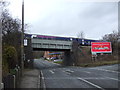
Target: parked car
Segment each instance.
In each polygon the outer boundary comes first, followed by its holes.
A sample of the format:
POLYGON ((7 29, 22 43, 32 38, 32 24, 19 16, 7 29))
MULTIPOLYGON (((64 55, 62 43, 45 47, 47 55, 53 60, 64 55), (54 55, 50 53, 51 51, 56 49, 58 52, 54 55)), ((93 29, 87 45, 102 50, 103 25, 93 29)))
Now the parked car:
POLYGON ((51 61, 52 60, 58 59, 55 57, 51 57, 51 61))

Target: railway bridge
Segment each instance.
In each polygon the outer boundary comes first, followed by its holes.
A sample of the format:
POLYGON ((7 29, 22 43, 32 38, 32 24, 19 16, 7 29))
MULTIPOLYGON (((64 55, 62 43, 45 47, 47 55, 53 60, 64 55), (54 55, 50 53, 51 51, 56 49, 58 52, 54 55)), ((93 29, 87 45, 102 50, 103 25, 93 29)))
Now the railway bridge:
MULTIPOLYGON (((75 38, 59 37, 52 36, 36 35, 32 35, 26 34, 24 42, 25 49, 25 53, 27 60, 28 58, 30 59, 34 58, 32 56, 32 52, 35 51, 63 51, 64 53, 64 61, 65 65, 72 65, 74 60, 72 60, 72 54, 70 54, 75 52, 75 50, 73 50, 73 47, 76 45, 73 43, 75 40, 75 38)), ((79 42, 83 45, 85 45, 85 42, 83 41, 86 41, 81 39, 81 42, 79 39, 79 42)), ((77 48, 76 46, 75 48, 77 48)))
POLYGON ((29 36, 25 37, 24 43, 25 49, 25 55, 27 59, 32 59, 33 57, 32 56, 32 52, 35 51, 63 51, 64 53, 64 62, 67 62, 66 65, 70 65, 71 62, 72 64, 71 59, 70 55, 71 56, 70 54, 72 50, 72 40, 56 40, 52 37, 48 37, 47 35, 46 39, 44 36, 43 38, 39 37, 39 38, 35 35, 29 37, 27 37, 29 36), (67 60, 69 60, 69 64, 68 61, 67 60))
POLYGON ((43 39, 35 38, 31 38, 31 46, 33 49, 34 50, 53 50, 62 51, 71 50, 72 48, 72 41, 68 41, 58 40, 53 40, 43 39))

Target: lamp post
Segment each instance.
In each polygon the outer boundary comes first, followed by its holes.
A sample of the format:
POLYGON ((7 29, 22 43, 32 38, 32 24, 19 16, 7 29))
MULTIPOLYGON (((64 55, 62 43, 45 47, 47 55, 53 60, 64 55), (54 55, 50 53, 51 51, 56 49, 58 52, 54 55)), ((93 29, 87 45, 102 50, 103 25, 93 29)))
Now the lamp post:
POLYGON ((23 75, 24 63, 24 0, 22 0, 22 27, 21 40, 21 66, 22 72, 21 70, 21 75, 23 75))

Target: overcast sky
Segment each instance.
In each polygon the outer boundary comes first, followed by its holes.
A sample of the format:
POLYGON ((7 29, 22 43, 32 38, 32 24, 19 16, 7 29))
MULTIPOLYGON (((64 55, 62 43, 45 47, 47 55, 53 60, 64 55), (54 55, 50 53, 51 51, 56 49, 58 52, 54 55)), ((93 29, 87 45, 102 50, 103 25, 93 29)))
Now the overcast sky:
MULTIPOLYGON (((78 34, 81 30, 82 31, 85 33, 85 38, 92 39, 100 39, 103 35, 111 33, 114 30, 118 31, 118 3, 116 2, 81 2, 78 0, 24 0, 25 7, 25 24, 26 22, 29 26, 28 31, 26 32, 33 34, 49 35, 58 36, 77 37, 77 32, 78 34)), ((16 17, 21 19, 21 5, 22 0, 6 0, 11 2, 8 8, 13 17, 16 17)))

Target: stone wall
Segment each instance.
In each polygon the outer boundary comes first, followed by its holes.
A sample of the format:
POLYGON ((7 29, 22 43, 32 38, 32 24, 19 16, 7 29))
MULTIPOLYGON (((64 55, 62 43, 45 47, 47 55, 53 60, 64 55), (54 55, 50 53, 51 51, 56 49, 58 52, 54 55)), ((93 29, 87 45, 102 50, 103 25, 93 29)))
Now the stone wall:
POLYGON ((73 51, 72 56, 72 58, 74 62, 74 65, 79 65, 83 63, 87 63, 91 62, 91 53, 90 46, 82 46, 78 44, 80 43, 74 42, 73 41, 72 53, 73 51))
POLYGON ((63 64, 65 65, 69 65, 72 66, 70 65, 74 66, 75 64, 75 66, 79 65, 83 63, 87 63, 91 62, 91 53, 90 46, 81 46, 76 42, 74 41, 72 45, 72 50, 68 51, 65 51, 64 56, 63 64))

